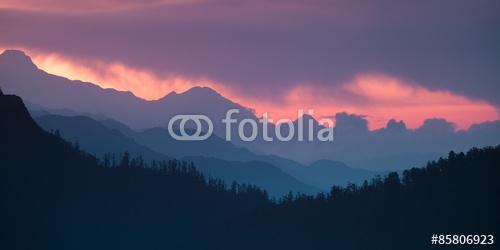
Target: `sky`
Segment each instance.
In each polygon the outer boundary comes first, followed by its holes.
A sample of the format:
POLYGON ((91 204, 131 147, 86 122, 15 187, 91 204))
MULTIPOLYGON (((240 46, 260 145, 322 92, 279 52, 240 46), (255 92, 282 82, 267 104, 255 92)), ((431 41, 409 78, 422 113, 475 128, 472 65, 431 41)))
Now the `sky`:
POLYGON ((392 1, 256 0, 168 0, 126 1, 1 0, 0 5, 0 49, 16 48, 26 51, 38 66, 50 73, 91 82, 107 87, 131 91, 139 97, 150 100, 160 98, 172 91, 182 92, 194 86, 208 86, 232 100, 255 110, 257 115, 267 112, 276 118, 294 118, 298 109, 314 109, 316 117, 332 116, 343 111, 364 116, 372 129, 384 127, 389 119, 403 120, 411 128, 419 127, 426 118, 443 118, 454 123, 457 129, 464 129, 472 124, 499 118, 500 93, 497 89, 500 84, 500 1, 473 1, 454 0, 432 1, 392 1))

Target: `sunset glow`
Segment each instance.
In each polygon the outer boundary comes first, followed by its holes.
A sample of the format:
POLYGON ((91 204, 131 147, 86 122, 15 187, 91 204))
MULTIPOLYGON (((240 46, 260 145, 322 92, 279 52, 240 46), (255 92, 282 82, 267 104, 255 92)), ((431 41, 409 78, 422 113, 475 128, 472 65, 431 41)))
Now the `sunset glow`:
POLYGON ((132 68, 118 62, 111 63, 96 61, 89 62, 72 60, 57 54, 43 53, 27 50, 38 67, 50 73, 66 77, 70 79, 92 82, 104 88, 112 88, 123 91, 130 91, 140 98, 151 100, 159 99, 172 91, 179 93, 183 92, 195 86, 204 86, 212 88, 224 96, 235 102, 255 110, 256 115, 260 116, 266 111, 273 120, 285 118, 290 119, 296 119, 298 109, 308 110, 313 109, 315 118, 332 117, 339 112, 347 112, 365 116, 368 121, 370 130, 384 127, 389 119, 394 118, 400 120, 404 120, 409 128, 419 127, 426 118, 444 118, 456 124, 457 129, 466 129, 472 124, 484 121, 498 119, 498 113, 495 107, 487 102, 474 100, 442 90, 430 90, 413 83, 409 83, 395 77, 379 74, 360 74, 354 77, 352 81, 346 82, 341 89, 331 87, 305 84, 296 86, 285 93, 276 94, 276 101, 262 100, 257 96, 239 95, 227 85, 219 84, 208 79, 179 76, 159 76, 147 70, 132 68))
MULTIPOLYGON (((202 79, 196 80, 189 80, 178 76, 162 77, 158 77, 152 73, 146 70, 130 68, 120 63, 109 63, 96 61, 88 62, 74 62, 59 55, 55 54, 35 54, 32 58, 36 65, 40 68, 52 74, 66 77, 73 80, 80 80, 97 84, 103 88, 113 88, 122 91, 129 91, 133 93, 137 96, 147 100, 154 100, 162 97, 172 91, 179 92, 183 92, 197 85, 197 83, 206 82, 202 79)), ((212 83, 207 82, 205 86, 213 86, 212 83)))

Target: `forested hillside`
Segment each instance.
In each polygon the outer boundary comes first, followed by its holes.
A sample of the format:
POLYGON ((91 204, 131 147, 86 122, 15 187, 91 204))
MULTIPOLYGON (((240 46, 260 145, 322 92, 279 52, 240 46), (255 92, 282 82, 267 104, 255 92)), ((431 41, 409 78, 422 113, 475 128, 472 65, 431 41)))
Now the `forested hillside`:
POLYGON ((223 228, 224 222, 237 214, 244 214, 268 202, 266 193, 254 187, 234 184, 226 190, 223 183, 217 180, 207 180, 187 163, 175 161, 157 162, 150 166, 144 165, 140 159, 130 159, 127 154, 116 160, 100 161, 54 135, 43 131, 31 120, 20 98, 13 96, 0 96, 1 134, 0 152, 1 166, 0 172, 1 194, 1 238, 2 249, 189 249, 200 249, 217 236, 218 231, 213 228, 223 228))
MULTIPOLYGON (((433 247, 430 242, 432 234, 490 234, 496 237, 499 233, 500 189, 500 146, 492 148, 473 149, 466 154, 450 152, 448 158, 428 163, 424 168, 415 168, 405 171, 401 177, 395 171, 382 178, 376 178, 359 186, 351 185, 346 188, 332 187, 331 193, 315 197, 300 195, 290 195, 284 199, 282 203, 273 205, 271 209, 253 215, 235 223, 236 228, 228 232, 239 232, 232 238, 237 249, 258 249, 264 244, 270 249, 425 249, 433 247), (255 235, 248 239, 247 235, 255 235)), ((481 246, 488 250, 493 246, 481 246)))
POLYGON ((424 167, 405 171, 401 176, 394 172, 359 186, 351 185, 346 188, 333 187, 329 193, 312 196, 291 194, 278 201, 270 200, 265 192, 254 187, 236 184, 225 184, 219 180, 207 179, 197 171, 192 164, 173 160, 146 164, 139 158, 131 159, 127 153, 118 158, 97 159, 53 134, 43 131, 34 123, 19 97, 0 94, 0 145, 1 249, 272 249, 431 249, 430 240, 431 234, 491 234, 498 236, 499 229, 500 147, 475 149, 465 154, 451 152, 448 158, 433 162, 424 167))

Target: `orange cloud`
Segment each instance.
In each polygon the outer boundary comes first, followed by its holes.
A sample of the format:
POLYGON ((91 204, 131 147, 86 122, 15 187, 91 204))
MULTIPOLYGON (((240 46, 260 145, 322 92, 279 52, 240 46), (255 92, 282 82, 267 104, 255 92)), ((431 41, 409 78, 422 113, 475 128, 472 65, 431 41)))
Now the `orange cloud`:
POLYGON ((488 120, 495 120, 499 119, 498 111, 494 106, 484 101, 474 100, 446 91, 440 91, 430 90, 395 77, 377 74, 361 74, 338 88, 315 84, 303 84, 292 87, 288 92, 277 94, 275 100, 264 100, 256 96, 244 95, 227 85, 215 82, 205 78, 193 78, 172 75, 160 76, 147 70, 133 68, 118 62, 87 61, 76 60, 59 55, 24 49, 30 55, 37 66, 50 73, 66 77, 95 83, 104 88, 112 88, 124 91, 130 91, 140 98, 151 100, 160 98, 172 91, 183 92, 194 86, 205 86, 213 89, 235 102, 255 110, 256 115, 260 116, 266 111, 274 121, 282 118, 297 119, 297 109, 303 109, 306 114, 308 109, 314 109, 313 117, 320 118, 326 116, 332 116, 339 112, 345 112, 364 115, 369 122, 369 129, 375 129, 385 127, 387 121, 392 118, 404 120, 409 128, 415 128, 421 125, 426 118, 444 118, 455 123, 458 129, 466 129, 472 124, 488 120))
POLYGON ((314 118, 333 117, 337 112, 345 112, 364 115, 368 121, 371 130, 385 127, 388 120, 392 118, 405 121, 409 128, 416 128, 422 125, 424 120, 430 118, 443 118, 454 123, 457 129, 467 129, 470 125, 489 120, 499 120, 499 114, 496 107, 484 101, 475 100, 446 91, 440 91, 430 90, 415 84, 407 82, 398 78, 379 74, 360 74, 352 81, 345 84, 340 88, 307 84, 296 86, 290 90, 282 97, 276 97, 285 99, 284 103, 262 102, 256 99, 240 98, 240 103, 246 104, 254 109, 258 115, 267 112, 276 119, 281 118, 295 119, 297 115, 297 109, 303 109, 307 113, 308 108, 314 110, 314 118))
POLYGON ((468 128, 471 124, 489 120, 497 120, 499 117, 496 107, 486 102, 478 100, 474 100, 447 91, 437 90, 430 90, 414 84, 406 82, 395 77, 380 75, 360 75, 352 82, 346 85, 345 88, 352 93, 361 96, 367 100, 367 104, 359 107, 354 112, 361 111, 382 120, 386 120, 389 118, 395 118, 404 120, 410 127, 418 127, 425 118, 444 118, 455 123, 458 129, 463 129, 468 128))
MULTIPOLYGON (((120 63, 109 63, 100 61, 84 62, 73 61, 69 59, 56 54, 39 54, 35 53, 32 57, 35 64, 40 68, 52 74, 63 76, 73 80, 80 80, 94 83, 99 85, 104 88, 112 88, 123 91, 130 91, 139 97, 149 100, 157 99, 172 91, 181 92, 185 91, 192 87, 196 86, 205 81, 203 79, 191 80, 176 76, 163 77, 159 77, 147 70, 128 67, 120 63)), ((206 86, 213 86, 213 84, 207 83, 206 86)))

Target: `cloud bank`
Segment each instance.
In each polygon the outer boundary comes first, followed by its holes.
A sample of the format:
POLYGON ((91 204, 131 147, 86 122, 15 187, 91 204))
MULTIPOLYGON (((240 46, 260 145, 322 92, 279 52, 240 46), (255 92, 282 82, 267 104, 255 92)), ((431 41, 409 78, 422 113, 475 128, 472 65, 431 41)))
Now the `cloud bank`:
POLYGON ((103 86, 132 91, 137 95, 147 99, 159 98, 171 91, 181 92, 193 85, 210 86, 226 96, 254 109, 259 113, 267 111, 279 116, 290 116, 296 108, 315 108, 317 116, 330 116, 340 111, 366 115, 371 128, 381 127, 390 118, 404 119, 410 127, 416 127, 429 117, 443 117, 457 124, 458 128, 464 128, 480 120, 498 119, 499 95, 497 88, 500 77, 496 70, 500 65, 500 32, 496 24, 500 22, 499 3, 494 1, 424 1, 405 3, 398 1, 281 1, 246 1, 209 0, 205 1, 72 1, 71 7, 63 1, 4 1, 0 8, 0 46, 6 48, 22 48, 37 52, 40 56, 57 55, 51 62, 35 59, 45 70, 69 77, 92 81, 103 86), (464 114, 461 118, 457 110, 464 114))

